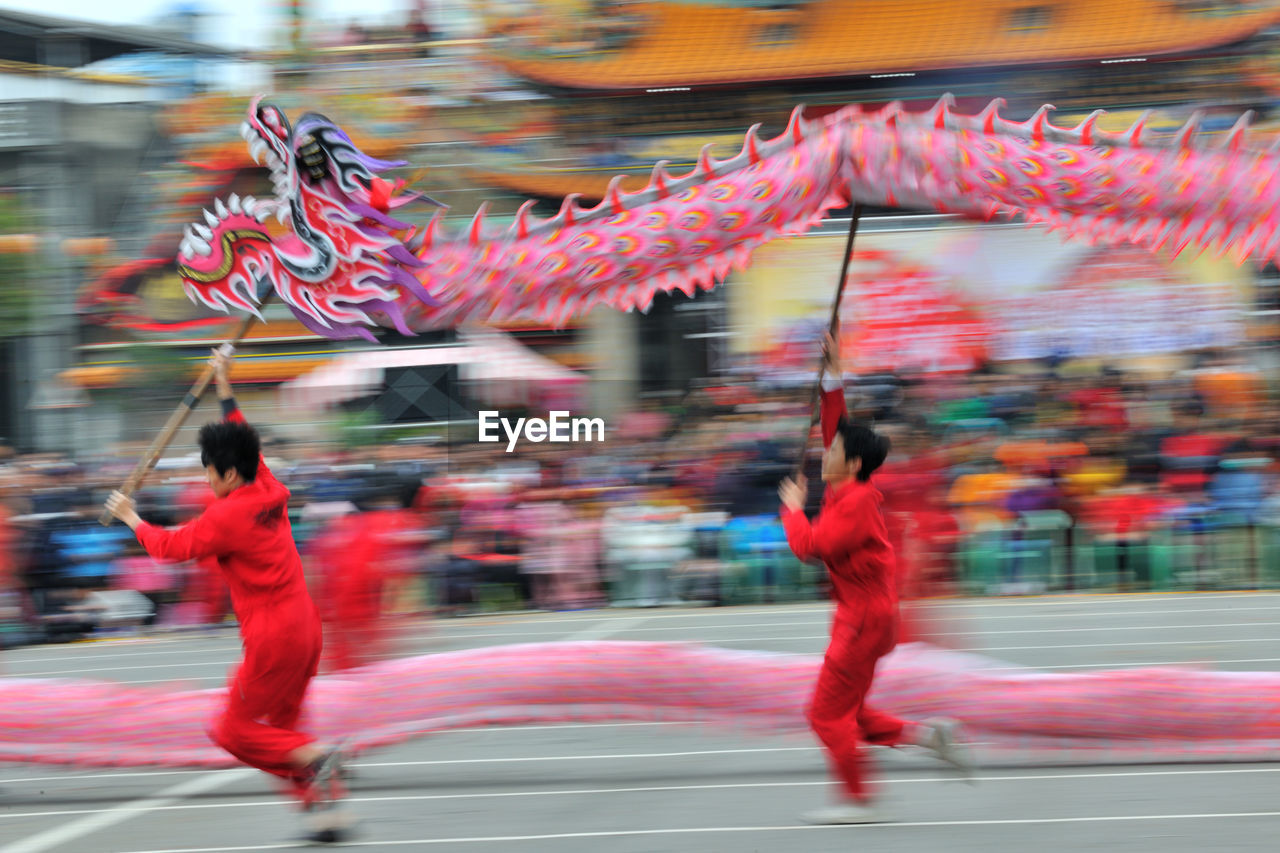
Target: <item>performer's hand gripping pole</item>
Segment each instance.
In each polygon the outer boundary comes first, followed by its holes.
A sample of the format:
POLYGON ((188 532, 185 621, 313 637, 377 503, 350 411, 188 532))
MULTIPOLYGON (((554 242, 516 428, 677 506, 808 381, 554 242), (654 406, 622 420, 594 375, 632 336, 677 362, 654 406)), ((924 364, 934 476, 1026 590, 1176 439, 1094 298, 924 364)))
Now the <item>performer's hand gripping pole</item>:
MULTIPOLYGON (((828 330, 833 337, 838 334, 840 309, 854 247, 855 237, 863 210, 863 204, 855 203, 852 212, 834 301, 832 307, 828 330)), ((821 357, 815 381, 810 396, 808 408, 810 420, 807 426, 802 446, 799 452, 793 473, 793 479, 799 478, 803 473, 813 427, 819 419, 819 410, 818 405, 826 363, 825 353, 821 357)))
MULTIPOLYGON (((119 490, 128 497, 135 492, 152 469, 201 399, 214 377, 214 366, 208 365, 171 416, 119 490)), ((235 346, 239 344, 259 319, 254 315, 250 314, 245 316, 237 328, 232 339, 222 344, 221 349, 228 354, 234 352, 235 346)), ((115 517, 105 509, 98 519, 103 526, 109 526, 115 517)))

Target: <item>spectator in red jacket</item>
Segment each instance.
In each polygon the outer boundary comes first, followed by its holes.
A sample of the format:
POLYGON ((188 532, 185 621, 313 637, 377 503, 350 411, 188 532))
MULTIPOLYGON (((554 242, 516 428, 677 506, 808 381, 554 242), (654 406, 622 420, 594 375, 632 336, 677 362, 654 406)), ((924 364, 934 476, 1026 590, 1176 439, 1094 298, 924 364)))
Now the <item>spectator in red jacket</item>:
POLYGON ((842 374, 837 343, 829 334, 825 342, 826 363, 821 404, 821 422, 824 447, 822 477, 827 486, 820 515, 810 523, 803 510, 806 487, 803 478, 785 480, 779 490, 784 528, 792 551, 801 559, 819 558, 828 566, 835 606, 831 637, 808 714, 813 729, 825 746, 844 790, 840 804, 804 815, 812 823, 845 824, 878 822, 881 818, 871 806, 859 741, 886 746, 921 745, 961 770, 968 770, 968 758, 954 739, 954 722, 938 720, 918 725, 866 706, 865 698, 871 687, 877 662, 895 646, 898 623, 897 579, 894 555, 885 527, 879 491, 870 482, 871 475, 884 461, 890 448, 888 439, 848 420, 840 378, 842 374))

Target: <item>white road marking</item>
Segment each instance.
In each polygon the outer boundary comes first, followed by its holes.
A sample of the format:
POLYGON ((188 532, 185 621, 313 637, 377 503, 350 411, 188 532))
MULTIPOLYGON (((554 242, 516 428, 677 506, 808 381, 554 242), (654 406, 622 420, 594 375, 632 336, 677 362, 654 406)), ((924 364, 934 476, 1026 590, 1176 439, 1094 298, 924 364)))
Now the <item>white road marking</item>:
POLYGON ((631 629, 635 626, 646 622, 648 617, 638 616, 634 616, 618 620, 606 620, 574 632, 565 637, 565 641, 594 641, 603 639, 631 629))
MULTIPOLYGON (((140 665, 110 665, 110 671, 171 669, 178 670, 187 670, 192 667, 211 666, 216 666, 225 670, 234 665, 236 661, 224 660, 218 661, 186 661, 179 663, 152 664, 140 665)), ((103 672, 103 667, 88 667, 82 668, 60 670, 11 673, 15 677, 38 677, 68 675, 80 673, 99 673, 103 672)), ((184 680, 180 676, 170 680, 184 680)))
MULTIPOLYGON (((29 663, 40 664, 58 663, 74 660, 106 660, 122 658, 164 655, 183 655, 190 656, 195 654, 214 653, 225 654, 229 653, 238 654, 243 650, 240 646, 209 649, 166 649, 114 652, 106 652, 99 654, 73 655, 55 655, 45 658, 20 658, 6 659, 5 664, 25 664, 29 663)), ((50 650, 47 646, 31 647, 25 651, 33 652, 50 650)))
POLYGON ((1055 649, 1101 648, 1125 648, 1153 646, 1224 645, 1253 642, 1280 643, 1280 638, 1258 638, 1223 639, 1194 639, 1171 641, 1136 641, 1117 643, 1055 644, 1045 645, 970 647, 966 651, 983 652, 1012 651, 1055 649))
MULTIPOLYGON (((1169 610, 1151 610, 1105 611, 1065 613, 1053 612, 1036 612, 1016 614, 974 614, 963 617, 974 622, 1019 619, 1057 619, 1062 620, 1143 616, 1177 615, 1193 613, 1202 613, 1235 614, 1245 612, 1256 612, 1260 611, 1272 613, 1280 612, 1280 607, 1258 606, 1232 606, 1223 608, 1181 608, 1169 610)), ((945 616, 948 607, 938 606, 945 616)))
MULTIPOLYGON (((1253 637, 1225 639, 1191 639, 1172 641, 1132 641, 1108 643, 1059 644, 1015 646, 966 646, 963 650, 969 652, 986 652, 1096 648, 1125 648, 1155 646, 1229 645, 1256 642, 1280 644, 1280 638, 1253 637)), ((766 642, 808 642, 829 640, 829 634, 820 635, 729 637, 701 637, 683 638, 669 642, 709 645, 766 642)), ((217 666, 225 669, 235 663, 228 661, 195 661, 182 664, 168 664, 111 666, 112 671, 165 669, 169 668, 187 670, 194 666, 217 666)), ((606 625, 594 626, 566 639, 586 641, 603 639, 613 634, 628 630, 628 626, 606 625)), ((41 677, 100 672, 100 668, 89 667, 78 669, 13 673, 17 677, 41 677)), ((190 680, 179 676, 173 678, 126 681, 111 680, 116 683, 129 684, 156 683, 190 680)), ((1160 626, 1180 629, 1193 626, 1160 626)))
MULTIPOLYGON (((410 846, 445 844, 539 842, 558 840, 729 833, 841 831, 888 832, 898 828, 1027 825, 1045 825, 1102 822, 1214 820, 1219 819, 1272 818, 1280 816, 1280 811, 1147 815, 1123 815, 1039 818, 914 821, 846 826, 813 826, 805 825, 672 828, 578 832, 530 835, 474 836, 345 842, 343 847, 410 846)), ((261 845, 124 851, 127 853, 239 853, 243 851, 281 849, 289 845, 269 844, 261 845)))
POLYGON ((142 770, 131 772, 108 773, 75 775, 71 774, 55 776, 22 777, 0 780, 0 785, 19 784, 26 784, 40 782, 50 782, 113 779, 130 779, 161 776, 169 776, 201 774, 236 773, 240 768, 219 770, 199 769, 189 769, 156 771, 142 770))
POLYGON ((1029 597, 940 599, 923 599, 927 601, 936 601, 946 606, 983 607, 1064 606, 1101 603, 1109 605, 1151 602, 1164 603, 1197 599, 1224 600, 1247 598, 1255 599, 1269 598, 1280 604, 1280 593, 1264 590, 1227 592, 1196 591, 1161 593, 1144 593, 1133 595, 1106 593, 1052 593, 1029 597))
MULTIPOLYGON (((1170 630, 1182 630, 1208 628, 1233 628, 1272 627, 1280 625, 1280 621, 1242 622, 1191 625, 1167 624, 1151 625, 1099 626, 1064 628, 1044 628, 986 631, 976 627, 970 631, 931 632, 931 636, 953 636, 968 637, 992 634, 1015 634, 1170 630)), ((810 620, 799 622, 780 622, 740 623, 720 625, 626 627, 615 632, 641 633, 660 632, 699 632, 754 628, 820 627, 827 623, 810 620)), ((515 640, 525 637, 540 638, 542 634, 499 632, 433 635, 438 640, 450 640, 507 638, 515 640)), ((692 641, 710 643, 721 642, 717 637, 681 637, 671 641, 692 641)), ((408 637, 403 641, 425 641, 430 637, 408 637)), ((801 639, 796 637, 783 639, 801 639)))
POLYGON ((425 760, 418 761, 354 763, 349 766, 356 768, 458 765, 556 761, 641 760, 646 759, 719 755, 818 751, 817 744, 810 746, 784 747, 768 747, 645 753, 574 755, 425 760))
POLYGON ((1230 623, 1214 623, 1190 625, 1165 624, 1151 625, 1096 626, 1084 627, 989 630, 978 628, 968 631, 942 632, 931 632, 931 636, 982 637, 990 635, 1099 632, 1166 630, 1182 630, 1216 628, 1237 628, 1270 627, 1279 626, 1280 622, 1269 621, 1249 622, 1237 622, 1230 623))
POLYGON ((1138 667, 1191 666, 1209 664, 1273 663, 1280 662, 1280 658, 1226 659, 1203 658, 1194 660, 1186 660, 1147 662, 1122 662, 1118 661, 1101 663, 1062 665, 1038 665, 1034 667, 992 667, 991 670, 1018 669, 1047 670, 1068 669, 1103 669, 1138 667))
POLYGON ((141 799, 131 801, 33 835, 0 848, 0 853, 40 853, 134 818, 173 804, 189 796, 218 788, 257 772, 247 769, 224 773, 210 773, 182 782, 141 799))
MULTIPOLYGON (((532 790, 474 793, 348 797, 344 802, 350 804, 392 802, 444 801, 480 799, 596 795, 803 787, 831 787, 829 778, 816 781, 765 782, 553 790, 546 791, 532 790)), ((1278 767, 1213 770, 1190 770, 1072 773, 989 776, 974 777, 972 781, 986 783, 1006 783, 1031 781, 1166 776, 1196 776, 1230 774, 1279 773, 1278 767)), ((265 798, 251 801, 170 805, 155 807, 150 811, 178 811, 235 808, 279 807, 278 799, 265 798)), ((950 775, 939 777, 910 777, 881 779, 876 782, 883 785, 954 784, 958 777, 950 775)), ((0 819, 63 816, 98 813, 105 810, 78 809, 0 814, 0 819)))
MULTIPOLYGON (((819 747, 815 744, 801 747, 761 747, 715 750, 648 753, 571 755, 485 758, 389 762, 349 763, 352 768, 419 766, 461 764, 483 764, 513 762, 609 760, 678 757, 709 755, 804 751, 816 751, 819 747)), ((206 770, 174 770, 170 771, 143 771, 135 773, 114 773, 65 776, 30 777, 0 780, 0 785, 44 781, 75 781, 93 779, 131 778, 142 776, 221 773, 226 774, 235 773, 239 770, 210 771, 206 770)), ((475 728, 461 731, 481 732, 485 728, 475 728)), ((681 723, 664 723, 670 725, 698 725, 681 723)), ((644 725, 655 725, 660 723, 644 723, 644 725)))
MULTIPOLYGON (((1193 639, 1173 641, 1140 641, 1109 643, 1062 644, 1018 646, 965 646, 962 650, 966 652, 988 652, 1059 649, 1108 648, 1130 648, 1144 646, 1174 646, 1227 645, 1253 642, 1280 643, 1280 638, 1242 638, 1238 639, 1193 639)), ((682 641, 710 644, 803 641, 827 640, 830 636, 824 635, 781 637, 759 637, 700 639, 682 641)))
MULTIPOLYGON (((766 622, 673 626, 633 627, 640 622, 705 615, 744 615, 748 613, 767 613, 772 611, 729 611, 723 608, 669 614, 657 613, 641 617, 615 615, 561 619, 521 620, 501 624, 530 627, 544 624, 591 621, 600 622, 617 621, 625 624, 609 632, 611 636, 624 631, 645 632, 716 630, 762 627, 800 627, 820 624, 815 621, 766 622)), ((25 658, 9 659, 8 664, 58 663, 71 660, 102 660, 151 655, 240 653, 239 645, 199 649, 114 651, 97 654, 59 655, 62 650, 85 650, 88 644, 75 644, 70 646, 34 646, 28 653, 50 652, 50 658, 25 658)), ((1234 615, 1246 611, 1280 611, 1280 607, 1256 606, 1252 607, 1201 608, 1073 613, 1032 613, 977 616, 978 620, 991 620, 1057 618, 1106 618, 1127 616, 1178 615, 1188 613, 1230 613, 1234 615)), ((1265 626, 1276 626, 1280 621, 1219 623, 1196 625, 1136 625, 1019 629, 986 631, 976 628, 972 631, 942 632, 936 636, 967 636, 991 634, 1148 630, 1265 626)), ((467 639, 539 637, 541 632, 504 631, 460 633, 441 631, 426 635, 413 635, 400 638, 403 642, 444 641, 467 639)), ((924 605, 924 610, 964 607, 1008 607, 1016 603, 1028 606, 1078 604, 1082 602, 1037 601, 999 602, 947 601, 938 603, 930 602, 915 602, 924 605)), ((830 615, 831 607, 802 609, 780 605, 780 614, 810 613, 830 615)), ((1265 593, 1216 596, 1221 598, 1260 597, 1265 593)), ((156 639, 155 644, 171 644, 184 639, 156 639)), ((114 648, 114 641, 103 641, 100 645, 114 648)), ((1088 601, 1115 602, 1102 597, 1088 601)), ((129 683, 156 683, 150 680, 129 683)), ((551 629, 549 633, 556 634, 561 629, 551 629)), ((226 666, 235 662, 228 657, 226 666)), ((1161 598, 1161 602, 1179 599, 1161 598)), ((1122 599, 1130 602, 1144 599, 1122 599)))

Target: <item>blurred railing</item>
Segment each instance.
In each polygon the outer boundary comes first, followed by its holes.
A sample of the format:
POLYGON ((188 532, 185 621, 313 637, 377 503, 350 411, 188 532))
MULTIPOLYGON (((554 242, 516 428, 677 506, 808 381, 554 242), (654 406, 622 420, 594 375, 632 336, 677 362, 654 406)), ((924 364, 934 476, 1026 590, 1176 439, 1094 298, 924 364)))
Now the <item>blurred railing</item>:
POLYGON ((1139 537, 1100 535, 1060 511, 1023 514, 1017 523, 974 532, 962 540, 953 558, 959 590, 969 595, 1031 594, 1067 592, 1166 591, 1264 589, 1280 589, 1280 522, 1255 523, 1237 512, 1193 511, 1159 521, 1139 537))

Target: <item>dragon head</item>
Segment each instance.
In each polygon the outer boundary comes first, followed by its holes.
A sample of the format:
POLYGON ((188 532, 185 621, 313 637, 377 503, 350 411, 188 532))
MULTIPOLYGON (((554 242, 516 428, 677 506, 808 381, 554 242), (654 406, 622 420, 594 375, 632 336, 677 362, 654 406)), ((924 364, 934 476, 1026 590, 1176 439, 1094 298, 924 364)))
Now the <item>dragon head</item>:
POLYGON ((219 310, 237 309, 255 311, 259 293, 269 283, 302 323, 328 337, 372 336, 364 326, 390 323, 408 333, 398 302, 405 292, 430 305, 435 302, 411 271, 423 265, 406 243, 415 233, 409 224, 391 217, 389 212, 420 197, 414 194, 397 194, 377 174, 403 164, 366 156, 338 126, 322 115, 307 112, 292 126, 281 108, 257 98, 251 104, 241 132, 255 161, 267 165, 274 190, 274 200, 235 199, 204 212, 205 222, 188 226, 181 245, 179 269, 190 297, 219 310), (271 237, 260 224, 272 213, 289 232, 271 237))
MULTIPOLYGON (((245 138, 255 162, 264 162, 270 173, 277 200, 283 209, 278 215, 283 218, 298 194, 314 187, 325 186, 339 190, 357 204, 368 202, 369 189, 376 174, 406 164, 402 161, 385 161, 369 156, 360 150, 345 132, 325 116, 317 113, 303 113, 294 128, 281 108, 258 97, 251 102, 246 120, 241 126, 241 135, 245 138)), ((391 207, 398 207, 420 197, 412 193, 395 200, 391 207)))

